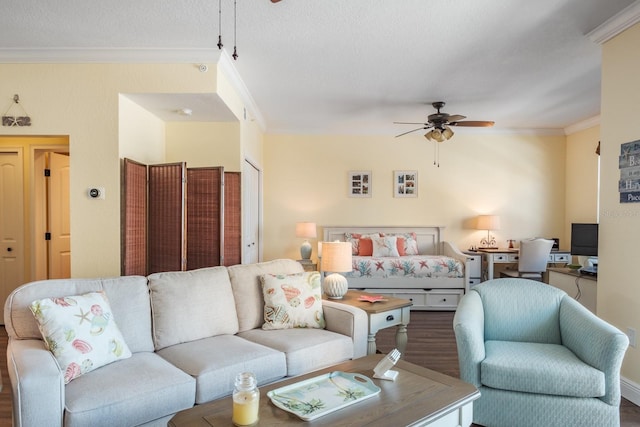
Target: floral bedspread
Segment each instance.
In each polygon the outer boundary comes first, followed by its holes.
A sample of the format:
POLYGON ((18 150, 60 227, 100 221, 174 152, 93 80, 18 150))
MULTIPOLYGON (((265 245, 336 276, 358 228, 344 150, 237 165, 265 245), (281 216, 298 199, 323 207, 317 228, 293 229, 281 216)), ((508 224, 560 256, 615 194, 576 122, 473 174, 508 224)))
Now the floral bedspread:
POLYGON ((406 277, 421 278, 428 277, 457 278, 464 277, 464 265, 456 259, 442 256, 434 256, 418 255, 417 256, 387 257, 353 256, 353 271, 345 274, 346 278, 375 277, 373 278, 406 277))

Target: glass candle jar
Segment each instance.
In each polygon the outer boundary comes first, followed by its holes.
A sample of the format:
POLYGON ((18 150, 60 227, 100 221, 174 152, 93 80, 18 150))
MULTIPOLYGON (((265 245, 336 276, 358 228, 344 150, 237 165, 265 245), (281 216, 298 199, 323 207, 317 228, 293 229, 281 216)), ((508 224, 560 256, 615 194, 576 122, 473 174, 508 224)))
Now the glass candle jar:
POLYGON ((243 427, 256 425, 258 421, 258 413, 260 396, 255 375, 249 372, 238 373, 235 379, 235 385, 233 393, 233 410, 232 421, 234 425, 243 427))

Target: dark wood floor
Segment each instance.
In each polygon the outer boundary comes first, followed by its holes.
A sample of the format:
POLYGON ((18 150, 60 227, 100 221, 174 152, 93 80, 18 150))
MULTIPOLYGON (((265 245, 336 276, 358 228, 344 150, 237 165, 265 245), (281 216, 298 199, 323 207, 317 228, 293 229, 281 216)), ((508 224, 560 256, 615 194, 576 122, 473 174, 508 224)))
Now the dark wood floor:
MULTIPOLYGON (((411 315, 411 322, 408 329, 409 340, 406 352, 403 356, 405 360, 451 376, 458 377, 459 373, 455 340, 452 327, 453 312, 425 312, 413 311, 411 315)), ((0 427, 11 426, 11 398, 7 368, 6 350, 7 344, 7 336, 5 328, 0 325, 0 368, 3 386, 0 396, 0 427)), ((621 427, 640 426, 640 408, 624 399, 621 405, 621 427)), ((378 349, 383 353, 387 353, 395 347, 395 328, 389 328, 379 332, 377 336, 378 349)))
MULTIPOLYGON (((459 377, 459 371, 456 345, 452 325, 454 312, 435 312, 411 311, 411 323, 408 328, 409 339, 406 351, 403 357, 406 361, 455 377, 459 377)), ((640 426, 640 408, 627 400, 623 398, 620 409, 621 419, 621 427, 640 426)), ((386 354, 395 347, 395 328, 390 328, 378 332, 376 341, 379 351, 386 354)))

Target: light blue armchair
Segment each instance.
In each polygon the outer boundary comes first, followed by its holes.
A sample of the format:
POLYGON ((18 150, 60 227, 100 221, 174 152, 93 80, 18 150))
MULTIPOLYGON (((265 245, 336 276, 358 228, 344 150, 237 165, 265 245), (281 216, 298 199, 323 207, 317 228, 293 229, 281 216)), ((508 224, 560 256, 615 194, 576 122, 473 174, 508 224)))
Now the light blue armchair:
POLYGON ((478 285, 462 298, 454 317, 454 328, 457 344, 461 379, 476 386, 482 394, 474 403, 473 423, 489 427, 524 427, 619 426, 620 382, 620 367, 629 342, 627 336, 611 325, 594 315, 564 292, 546 284, 526 279, 494 279, 478 285))

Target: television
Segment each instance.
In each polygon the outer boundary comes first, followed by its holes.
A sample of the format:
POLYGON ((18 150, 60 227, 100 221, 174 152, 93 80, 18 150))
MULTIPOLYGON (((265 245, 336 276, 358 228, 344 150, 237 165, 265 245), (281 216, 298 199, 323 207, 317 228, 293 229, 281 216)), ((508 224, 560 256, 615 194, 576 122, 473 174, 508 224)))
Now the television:
POLYGON ((571 228, 571 255, 577 256, 598 257, 598 223, 572 223, 571 228))

